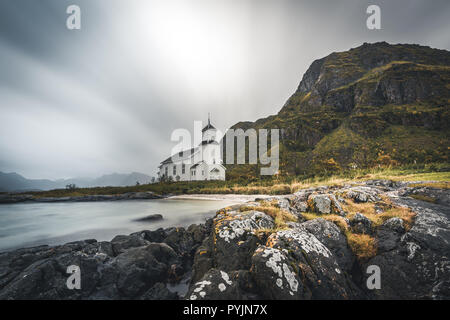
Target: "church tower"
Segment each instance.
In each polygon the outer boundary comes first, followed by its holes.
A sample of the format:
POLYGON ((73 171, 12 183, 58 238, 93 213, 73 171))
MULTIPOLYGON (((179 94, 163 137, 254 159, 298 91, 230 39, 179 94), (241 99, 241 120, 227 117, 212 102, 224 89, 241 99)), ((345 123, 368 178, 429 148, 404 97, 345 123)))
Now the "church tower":
POLYGON ((212 142, 210 141, 215 141, 216 137, 216 133, 217 131, 215 127, 211 124, 210 118, 210 114, 208 112, 208 123, 202 130, 202 144, 205 143, 212 142))

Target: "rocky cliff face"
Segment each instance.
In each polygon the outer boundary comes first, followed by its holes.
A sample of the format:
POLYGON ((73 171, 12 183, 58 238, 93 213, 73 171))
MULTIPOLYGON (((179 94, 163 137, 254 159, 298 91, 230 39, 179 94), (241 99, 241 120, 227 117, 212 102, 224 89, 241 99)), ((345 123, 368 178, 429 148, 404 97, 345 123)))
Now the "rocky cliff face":
POLYGON ((379 180, 342 186, 305 189, 291 195, 270 198, 222 209, 204 224, 181 228, 139 232, 126 236, 117 236, 111 242, 81 241, 54 247, 44 246, 0 253, 0 299, 293 299, 450 299, 450 230, 449 189, 440 189, 428 184, 406 183, 379 180), (81 267, 81 290, 70 290, 66 288, 67 268, 70 264, 81 267), (371 290, 367 285, 369 266, 377 266, 380 271, 380 288, 371 290))
MULTIPOLYGON (((365 167, 380 163, 380 154, 389 156, 389 160, 398 163, 424 163, 448 161, 449 114, 448 109, 450 101, 450 52, 417 45, 391 45, 385 42, 363 45, 345 52, 333 53, 326 57, 313 62, 303 77, 296 91, 288 100, 277 115, 251 122, 239 123, 232 128, 277 128, 281 129, 282 147, 282 169, 285 173, 298 174, 327 169, 323 162, 332 158, 338 163, 337 170, 356 166, 365 167)), ((230 178, 234 173, 231 165, 230 178)))

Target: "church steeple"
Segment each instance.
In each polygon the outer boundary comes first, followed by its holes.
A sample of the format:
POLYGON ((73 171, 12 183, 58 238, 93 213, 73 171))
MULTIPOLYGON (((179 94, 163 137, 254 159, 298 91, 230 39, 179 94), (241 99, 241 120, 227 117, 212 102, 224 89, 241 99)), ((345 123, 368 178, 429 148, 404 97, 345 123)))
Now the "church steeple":
POLYGON ((208 114, 208 122, 206 126, 202 129, 202 143, 208 143, 215 140, 216 130, 216 129, 211 123, 211 117, 209 112, 208 114))
POLYGON ((208 113, 208 123, 202 130, 203 134, 206 131, 210 130, 214 130, 215 132, 216 128, 211 124, 210 117, 210 113, 208 113))

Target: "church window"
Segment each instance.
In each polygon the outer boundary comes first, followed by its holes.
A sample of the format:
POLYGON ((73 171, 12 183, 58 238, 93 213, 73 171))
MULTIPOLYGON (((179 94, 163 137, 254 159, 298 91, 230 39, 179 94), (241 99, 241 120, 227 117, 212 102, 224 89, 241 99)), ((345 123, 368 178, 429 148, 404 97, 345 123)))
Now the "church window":
POLYGON ((183 162, 182 167, 182 174, 185 174, 185 165, 183 162))

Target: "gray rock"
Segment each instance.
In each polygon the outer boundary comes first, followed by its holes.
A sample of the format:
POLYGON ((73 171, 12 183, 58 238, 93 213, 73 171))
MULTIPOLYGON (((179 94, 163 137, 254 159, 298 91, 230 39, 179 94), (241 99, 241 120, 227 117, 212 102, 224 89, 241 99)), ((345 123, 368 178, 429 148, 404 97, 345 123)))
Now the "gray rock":
POLYGON ((448 207, 416 200, 406 197, 392 199, 399 204, 410 206, 417 214, 412 228, 403 234, 391 229, 391 225, 382 225, 381 231, 390 232, 391 242, 387 251, 385 248, 387 241, 381 238, 382 250, 362 267, 364 268, 368 265, 378 265, 381 271, 382 279, 382 285, 380 290, 374 290, 373 294, 375 299, 450 299, 447 285, 450 280, 450 211, 448 207))
POLYGON ((329 195, 319 194, 314 194, 316 195, 311 195, 308 200, 309 205, 309 209, 313 212, 319 213, 322 214, 330 214, 331 212, 331 201, 329 197, 329 195))
POLYGON ((399 233, 404 233, 405 231, 405 229, 404 224, 402 219, 397 217, 395 217, 389 219, 383 223, 383 226, 392 230, 399 233))
POLYGON ((373 202, 379 201, 380 199, 378 196, 380 190, 377 189, 372 187, 362 186, 357 186, 355 187, 351 187, 347 189, 346 188, 347 194, 345 195, 349 198, 353 199, 356 203, 373 202))
POLYGON ((282 250, 260 245, 255 251, 252 257, 252 264, 251 273, 255 283, 256 289, 263 299, 279 299, 288 300, 307 299, 311 298, 311 293, 308 289, 304 287, 302 282, 296 270, 293 270, 291 262, 286 252, 282 250))
POLYGON ((141 237, 135 234, 131 235, 119 235, 115 237, 111 240, 112 250, 113 248, 114 255, 117 255, 124 252, 130 248, 144 246, 149 244, 149 242, 141 237))
POLYGON ((256 235, 257 229, 270 229, 274 227, 274 222, 272 218, 266 214, 258 211, 240 212, 233 211, 225 213, 220 213, 214 218, 213 229, 213 237, 215 241, 214 248, 214 261, 225 271, 229 271, 241 269, 248 269, 250 266, 250 258, 253 252, 260 243, 260 239, 256 235))
POLYGON ((337 214, 342 216, 346 215, 339 202, 334 194, 311 194, 308 199, 308 209, 314 212, 321 214, 337 214))
POLYGON ((303 228, 312 234, 333 253, 340 267, 346 272, 350 273, 356 258, 348 246, 346 237, 338 227, 333 223, 324 219, 320 218, 318 219, 310 220, 299 225, 298 228, 303 228))
POLYGON ((356 213, 352 219, 350 221, 350 225, 353 231, 357 233, 364 234, 373 234, 374 230, 372 221, 362 214, 360 213, 356 213))
POLYGON ((255 283, 264 298, 275 299, 349 299, 355 297, 354 286, 341 268, 332 252, 310 232, 300 229, 288 229, 272 234, 267 241, 268 246, 259 246, 252 258, 252 267, 251 271, 254 276, 255 283))
POLYGON ((222 270, 214 269, 210 269, 204 276, 201 280, 193 284, 190 289, 186 297, 190 300, 236 300, 241 298, 241 294, 239 289, 238 284, 235 280, 231 278, 230 274, 222 270))

